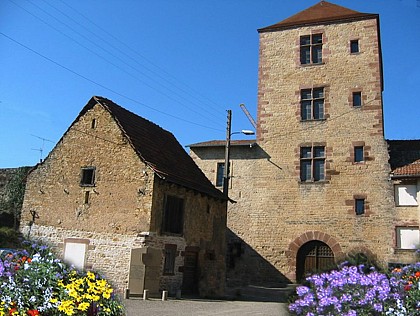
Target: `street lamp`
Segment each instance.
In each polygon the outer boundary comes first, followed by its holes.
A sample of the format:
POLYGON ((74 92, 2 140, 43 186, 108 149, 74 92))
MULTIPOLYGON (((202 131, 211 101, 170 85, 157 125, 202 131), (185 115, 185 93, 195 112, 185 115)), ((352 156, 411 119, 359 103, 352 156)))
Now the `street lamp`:
POLYGON ((231 132, 231 120, 232 112, 231 110, 227 110, 228 115, 227 116, 227 127, 226 134, 225 155, 224 173, 223 178, 223 193, 228 200, 228 193, 229 185, 230 171, 230 144, 231 136, 235 134, 239 134, 252 135, 256 134, 251 130, 243 130, 239 132, 231 132))

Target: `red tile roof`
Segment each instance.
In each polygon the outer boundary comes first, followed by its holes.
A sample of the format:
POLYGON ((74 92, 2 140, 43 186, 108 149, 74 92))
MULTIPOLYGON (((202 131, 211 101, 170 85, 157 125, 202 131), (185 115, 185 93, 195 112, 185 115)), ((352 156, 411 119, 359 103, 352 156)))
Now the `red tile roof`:
POLYGON ((357 20, 373 18, 378 18, 378 14, 363 13, 324 1, 320 1, 320 2, 311 7, 300 12, 280 22, 270 26, 259 29, 258 32, 264 32, 283 29, 300 26, 329 23, 342 21, 357 20))
POLYGON ((94 96, 81 111, 76 121, 90 109, 97 104, 99 104, 110 113, 119 126, 126 137, 141 160, 151 167, 158 176, 164 180, 199 192, 215 198, 225 200, 224 196, 220 190, 216 189, 176 139, 173 134, 157 125, 125 109, 106 98, 94 96))
POLYGON ((420 140, 387 140, 388 144, 390 159, 391 171, 392 169, 391 175, 394 177, 420 177, 420 140))

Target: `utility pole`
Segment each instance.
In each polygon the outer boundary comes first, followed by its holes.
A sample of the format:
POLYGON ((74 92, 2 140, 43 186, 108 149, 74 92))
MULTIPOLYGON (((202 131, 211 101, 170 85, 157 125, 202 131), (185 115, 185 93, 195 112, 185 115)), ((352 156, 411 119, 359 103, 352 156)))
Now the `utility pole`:
POLYGON ((225 155, 224 173, 223 180, 223 194, 224 194, 227 199, 228 197, 229 182, 230 172, 230 148, 231 128, 231 124, 232 112, 231 110, 227 110, 227 123, 226 134, 225 155))

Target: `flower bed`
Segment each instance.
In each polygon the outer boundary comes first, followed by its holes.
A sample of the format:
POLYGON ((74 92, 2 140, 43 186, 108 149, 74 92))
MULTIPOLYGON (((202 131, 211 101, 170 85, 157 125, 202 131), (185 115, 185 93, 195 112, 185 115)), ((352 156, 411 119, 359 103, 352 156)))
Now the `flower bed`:
POLYGON ((379 272, 374 268, 367 268, 363 265, 355 266, 342 265, 336 270, 310 276, 306 279, 307 285, 297 287, 295 300, 289 305, 289 309, 292 314, 309 316, 322 315, 326 316, 333 315, 353 316, 360 315, 420 315, 420 262, 400 269, 395 269, 387 274, 379 272))
POLYGON ((17 251, 7 255, 2 261, 0 258, 0 316, 8 316, 15 315, 24 316, 49 315, 53 316, 57 315, 80 315, 119 316, 124 314, 123 308, 108 282, 98 274, 90 271, 82 272, 68 266, 54 256, 46 246, 34 243, 26 250, 17 251))

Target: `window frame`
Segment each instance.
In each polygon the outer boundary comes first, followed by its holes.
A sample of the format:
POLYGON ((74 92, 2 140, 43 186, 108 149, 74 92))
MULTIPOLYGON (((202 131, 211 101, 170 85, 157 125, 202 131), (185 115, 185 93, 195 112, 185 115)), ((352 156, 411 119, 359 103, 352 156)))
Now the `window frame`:
POLYGON ((357 216, 364 215, 366 212, 366 203, 365 198, 355 198, 354 201, 354 209, 355 213, 357 216))
POLYGON ((355 109, 356 108, 362 107, 363 104, 362 93, 361 91, 355 91, 353 92, 352 93, 352 105, 355 109))
POLYGON ((394 195, 395 205, 398 207, 419 207, 417 183, 397 183, 399 184, 394 184, 394 195), (401 203, 400 192, 397 188, 406 188, 407 193, 405 193, 411 197, 412 197, 411 202, 401 203), (412 188, 412 190, 408 190, 408 188, 412 188), (413 191, 415 192, 410 192, 413 191))
POLYGON ((299 39, 299 51, 300 65, 304 66, 309 65, 318 65, 323 63, 323 51, 324 37, 323 33, 315 33, 307 35, 301 35, 299 39), (320 36, 321 42, 315 42, 317 37, 320 36), (309 63, 308 60, 308 52, 309 54, 309 63), (306 40, 309 39, 309 41, 306 40))
POLYGON ((164 198, 163 212, 162 221, 162 233, 171 235, 182 236, 184 229, 184 215, 185 203, 184 198, 179 197, 174 195, 166 194, 164 198))
POLYGON ((360 46, 359 39, 352 39, 354 40, 350 40, 350 54, 356 54, 360 53, 360 46), (356 46, 352 45, 355 44, 356 44, 356 46), (356 48, 356 50, 353 49, 356 48))
POLYGON ((364 146, 354 146, 353 150, 354 158, 354 163, 361 163, 365 162, 364 151, 364 146), (361 159, 359 159, 360 155, 361 153, 361 159))
POLYGON ((300 146, 300 181, 304 183, 311 182, 322 182, 326 180, 326 155, 325 146, 311 145, 313 146, 300 146), (318 149, 322 149, 323 156, 316 154, 316 150, 320 150, 318 149), (308 177, 308 165, 310 168, 310 177, 308 177), (319 166, 319 163, 322 163, 322 167, 319 166), (307 153, 310 153, 310 156, 307 156, 307 153), (304 150, 311 149, 308 151, 304 150), (320 175, 316 177, 315 175, 320 175))
POLYGON ((218 187, 223 187, 224 175, 224 169, 225 163, 223 162, 219 162, 217 163, 216 172, 216 177, 215 186, 218 187), (221 174, 219 174, 219 171, 221 171, 221 174))
POLYGON ((81 169, 80 182, 80 186, 83 187, 91 187, 95 186, 96 180, 96 167, 90 166, 88 167, 82 167, 81 169), (91 173, 90 175, 87 173, 91 173), (89 180, 91 181, 86 181, 89 180))
POLYGON ((397 227, 396 228, 396 245, 397 249, 408 250, 416 250, 420 243, 420 231, 418 226, 399 226, 397 227), (403 244, 408 243, 406 242, 403 243, 401 237, 401 231, 417 231, 419 236, 418 237, 416 244, 411 247, 403 247, 403 244))
POLYGON ((314 87, 312 88, 300 89, 300 118, 302 122, 320 120, 325 120, 325 87, 314 87), (318 108, 318 112, 323 114, 317 116, 315 115, 317 107, 321 104, 322 108, 321 112, 318 108), (310 108, 310 113, 308 118, 307 111, 308 104, 310 108), (311 97, 307 98, 308 94, 311 97), (320 101, 321 103, 316 103, 320 101))

